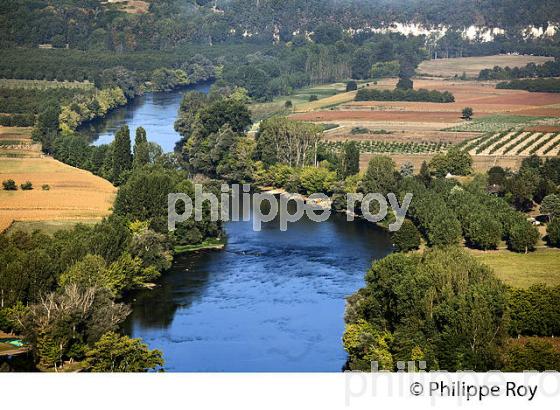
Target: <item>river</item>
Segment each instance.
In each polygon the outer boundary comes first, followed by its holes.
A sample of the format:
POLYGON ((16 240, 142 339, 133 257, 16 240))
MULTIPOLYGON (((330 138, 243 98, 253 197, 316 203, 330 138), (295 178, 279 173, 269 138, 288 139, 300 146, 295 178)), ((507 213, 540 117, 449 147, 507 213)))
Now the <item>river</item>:
MULTIPOLYGON (((224 250, 193 253, 177 257, 170 271, 164 274, 155 289, 137 292, 131 302, 133 311, 124 327, 129 336, 142 338, 149 346, 163 351, 166 372, 340 372, 346 360, 341 338, 343 334, 345 298, 364 285, 364 275, 373 260, 391 253, 392 247, 388 234, 364 221, 348 223, 343 215, 332 215, 328 222, 316 223, 305 218, 289 226, 287 232, 280 232, 277 220, 265 224, 260 232, 253 231, 251 221, 226 223, 228 242, 224 250)), ((116 110, 96 125, 99 137, 95 143, 108 143, 119 126, 127 124, 132 130, 139 126, 146 128, 149 139, 160 144, 167 151, 171 151, 179 136, 172 128, 184 90, 161 94, 149 94, 137 99, 130 105, 116 110)))

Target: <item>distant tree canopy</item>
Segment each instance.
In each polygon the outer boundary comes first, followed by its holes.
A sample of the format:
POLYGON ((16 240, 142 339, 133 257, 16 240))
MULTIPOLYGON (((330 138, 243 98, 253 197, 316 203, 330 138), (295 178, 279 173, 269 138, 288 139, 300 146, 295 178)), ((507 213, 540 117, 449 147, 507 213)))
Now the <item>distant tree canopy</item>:
POLYGON ((530 92, 543 92, 560 93, 560 79, 552 79, 549 78, 545 79, 534 79, 518 80, 514 80, 507 82, 502 82, 497 84, 496 87, 498 89, 509 89, 526 90, 530 92))
POLYGON ((361 88, 357 93, 355 99, 357 101, 403 101, 449 103, 455 101, 454 95, 447 91, 441 92, 434 90, 418 89, 420 90, 404 89, 398 88, 394 90, 384 90, 361 88))

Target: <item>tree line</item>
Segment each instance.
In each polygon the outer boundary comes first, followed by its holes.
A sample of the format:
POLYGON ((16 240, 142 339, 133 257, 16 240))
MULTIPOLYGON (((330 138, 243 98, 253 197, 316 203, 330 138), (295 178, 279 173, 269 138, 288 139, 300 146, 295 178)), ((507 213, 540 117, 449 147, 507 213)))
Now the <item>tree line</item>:
POLYGON ((478 76, 478 80, 505 80, 525 78, 535 78, 556 77, 560 76, 560 60, 557 59, 553 61, 548 61, 542 64, 538 65, 534 63, 530 63, 523 67, 516 67, 512 68, 508 66, 502 67, 497 66, 492 69, 485 69, 481 70, 478 76))
POLYGON ((448 103, 456 101, 453 94, 447 91, 442 92, 435 90, 417 89, 419 90, 405 89, 383 90, 362 88, 356 93, 355 101, 398 101, 421 102, 448 103))
POLYGON ((548 78, 546 79, 536 79, 514 80, 507 82, 501 82, 496 85, 496 89, 508 89, 525 90, 531 92, 547 92, 556 93, 560 92, 560 79, 554 79, 548 78))

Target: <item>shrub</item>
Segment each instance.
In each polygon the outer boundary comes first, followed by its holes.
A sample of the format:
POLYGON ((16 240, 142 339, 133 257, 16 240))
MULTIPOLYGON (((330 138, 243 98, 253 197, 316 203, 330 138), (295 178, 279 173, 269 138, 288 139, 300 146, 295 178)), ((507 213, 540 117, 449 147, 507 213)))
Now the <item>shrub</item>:
POLYGON ((310 95, 309 100, 309 102, 317 101, 318 100, 318 96, 313 94, 314 95, 310 95))
POLYGON ((291 100, 287 100, 284 105, 286 109, 290 109, 293 108, 293 104, 291 100))
POLYGON ((50 189, 50 185, 47 184, 43 184, 42 186, 42 190, 45 191, 51 190, 50 189))
POLYGON ((4 190, 13 191, 17 190, 17 186, 14 180, 10 179, 3 181, 3 188, 4 190))
POLYGON ((26 182, 20 185, 21 189, 24 190, 32 190, 33 188, 33 186, 31 182, 30 181, 26 181, 26 182))

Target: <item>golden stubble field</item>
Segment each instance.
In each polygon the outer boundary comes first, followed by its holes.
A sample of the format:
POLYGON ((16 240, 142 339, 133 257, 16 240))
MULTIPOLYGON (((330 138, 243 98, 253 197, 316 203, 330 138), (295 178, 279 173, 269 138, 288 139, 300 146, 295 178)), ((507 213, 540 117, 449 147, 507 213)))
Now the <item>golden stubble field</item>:
POLYGON ((98 220, 110 214, 114 201, 116 190, 111 183, 86 171, 66 165, 49 157, 29 155, 19 158, 12 158, 0 155, 0 182, 11 178, 19 185, 27 181, 32 182, 34 190, 24 191, 20 189, 13 191, 0 190, 0 232, 4 231, 15 221, 85 221, 98 220), (42 185, 49 185, 50 190, 43 190, 42 185))
POLYGON ((522 67, 530 63, 543 64, 544 62, 554 60, 554 58, 550 57, 523 55, 493 55, 495 56, 473 57, 468 57, 448 59, 442 59, 425 61, 421 63, 417 71, 421 75, 445 77, 461 76, 464 72, 469 78, 477 78, 480 71, 484 69, 490 69, 496 66, 505 67, 505 66, 514 67, 522 67))

